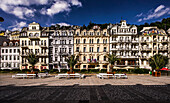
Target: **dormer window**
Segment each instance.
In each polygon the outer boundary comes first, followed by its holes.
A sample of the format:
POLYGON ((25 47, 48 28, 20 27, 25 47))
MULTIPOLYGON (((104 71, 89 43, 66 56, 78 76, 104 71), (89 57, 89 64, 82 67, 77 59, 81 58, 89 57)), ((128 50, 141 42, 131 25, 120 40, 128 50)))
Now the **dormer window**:
POLYGON ((9 46, 12 46, 13 45, 11 41, 9 44, 9 46))
POLYGON ((32 30, 36 30, 36 26, 32 26, 32 30))
POLYGON ((33 36, 33 33, 29 33, 29 36, 33 36))
POLYGON ((17 43, 16 41, 15 46, 18 46, 18 42, 17 43))
POLYGON ((5 42, 4 41, 3 46, 7 46, 7 43, 5 42))

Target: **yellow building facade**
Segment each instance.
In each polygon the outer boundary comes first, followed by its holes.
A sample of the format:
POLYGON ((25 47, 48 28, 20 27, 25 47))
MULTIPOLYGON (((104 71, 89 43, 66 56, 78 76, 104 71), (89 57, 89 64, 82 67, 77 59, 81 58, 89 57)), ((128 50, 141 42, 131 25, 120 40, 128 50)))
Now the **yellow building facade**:
POLYGON ((48 49, 49 45, 48 40, 48 33, 44 32, 43 33, 44 28, 41 28, 39 24, 34 22, 28 25, 30 26, 27 28, 23 28, 22 32, 21 30, 20 39, 20 59, 21 63, 20 68, 23 69, 27 69, 31 68, 31 64, 29 64, 27 59, 26 58, 28 55, 28 53, 32 53, 36 54, 39 58, 39 62, 35 65, 35 69, 43 70, 44 69, 48 69, 49 65, 48 54, 48 49))
POLYGON ((108 59, 106 55, 109 54, 109 32, 108 34, 107 29, 100 29, 100 27, 98 26, 94 26, 92 29, 88 30, 85 29, 81 30, 82 29, 77 29, 75 30, 74 39, 74 55, 77 56, 78 60, 78 62, 75 66, 75 69, 107 69, 109 68, 108 63, 109 65, 108 59))

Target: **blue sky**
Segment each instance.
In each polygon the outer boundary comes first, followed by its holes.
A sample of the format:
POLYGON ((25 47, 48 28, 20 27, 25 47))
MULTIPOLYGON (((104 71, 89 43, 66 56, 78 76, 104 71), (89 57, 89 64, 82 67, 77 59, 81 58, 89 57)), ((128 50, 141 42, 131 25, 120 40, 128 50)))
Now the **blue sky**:
POLYGON ((157 21, 161 21, 164 18, 170 17, 170 0, 14 0, 0 0, 0 16, 4 18, 5 20, 4 22, 0 22, 0 30, 8 29, 11 30, 19 30, 23 27, 27 26, 30 23, 34 21, 40 23, 41 26, 51 26, 49 25, 58 23, 62 25, 83 25, 83 24, 87 25, 91 21, 95 23, 118 23, 121 19, 121 17, 126 20, 130 24, 142 24, 146 22, 148 23, 157 21))

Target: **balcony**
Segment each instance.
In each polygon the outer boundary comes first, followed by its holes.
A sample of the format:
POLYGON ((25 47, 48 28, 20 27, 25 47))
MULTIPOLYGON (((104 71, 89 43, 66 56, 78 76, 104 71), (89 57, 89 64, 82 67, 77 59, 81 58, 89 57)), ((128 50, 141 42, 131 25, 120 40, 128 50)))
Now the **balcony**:
POLYGON ((47 48, 47 46, 45 45, 38 45, 42 48, 47 48))
POLYGON ((38 56, 44 57, 48 56, 48 53, 37 53, 38 56))
POLYGON ((138 50, 138 48, 132 48, 132 50, 138 50))
POLYGON ((99 62, 95 59, 91 60, 90 58, 89 60, 88 58, 87 63, 92 64, 98 64, 99 62))
POLYGON ((30 36, 28 38, 33 40, 36 39, 34 40, 39 39, 40 39, 40 36, 30 36))
POLYGON ((168 41, 168 39, 164 39, 166 40, 161 40, 162 43, 167 43, 168 41))
POLYGON ((47 66, 47 64, 48 63, 44 62, 39 63, 43 66, 47 66))
POLYGON ((28 48, 28 45, 21 45, 21 48, 26 49, 28 48))

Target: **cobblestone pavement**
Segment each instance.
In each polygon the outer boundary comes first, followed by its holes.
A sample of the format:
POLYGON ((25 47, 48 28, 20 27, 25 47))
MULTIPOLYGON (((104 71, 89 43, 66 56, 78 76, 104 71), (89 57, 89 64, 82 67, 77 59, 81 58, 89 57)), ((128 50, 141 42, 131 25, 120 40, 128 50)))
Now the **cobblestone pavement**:
POLYGON ((104 80, 96 78, 95 76, 88 76, 84 79, 57 79, 53 77, 46 78, 42 79, 15 79, 11 78, 11 74, 5 75, 0 74, 0 102, 3 103, 58 103, 111 103, 164 103, 170 103, 170 77, 154 77, 147 75, 130 75, 129 74, 128 79, 104 79, 104 80))
POLYGON ((9 86, 0 86, 0 99, 1 103, 52 103, 170 103, 170 85, 120 85, 115 85, 105 84, 107 85, 93 86, 82 86, 78 85, 68 86, 43 86, 45 85, 37 86, 9 86))

